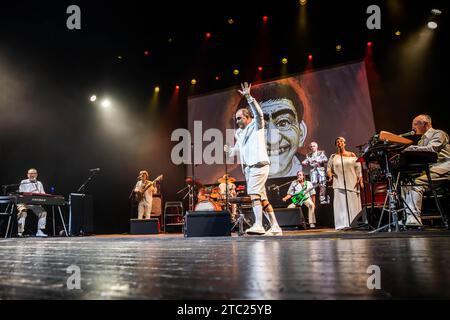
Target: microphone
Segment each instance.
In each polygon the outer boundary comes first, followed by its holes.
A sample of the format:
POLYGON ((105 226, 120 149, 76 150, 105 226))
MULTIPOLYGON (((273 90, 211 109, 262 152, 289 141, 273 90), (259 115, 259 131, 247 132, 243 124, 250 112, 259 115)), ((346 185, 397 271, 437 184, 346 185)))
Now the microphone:
POLYGON ((411 131, 410 131, 406 133, 400 134, 399 136, 401 137, 412 136, 416 134, 414 130, 413 130, 411 131))
POLYGON ((95 169, 90 169, 90 172, 99 172, 100 170, 100 168, 93 168, 95 169))

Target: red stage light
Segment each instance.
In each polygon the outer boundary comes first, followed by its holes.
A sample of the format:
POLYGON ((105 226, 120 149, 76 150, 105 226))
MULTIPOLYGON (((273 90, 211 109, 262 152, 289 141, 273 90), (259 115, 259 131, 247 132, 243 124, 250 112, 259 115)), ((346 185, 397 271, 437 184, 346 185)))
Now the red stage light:
POLYGON ((149 51, 144 51, 144 55, 148 56, 149 55, 149 51))
POLYGON ((215 79, 216 80, 218 81, 220 79, 219 76, 216 76, 215 79))
POLYGON ((177 84, 175 88, 177 89, 175 90, 177 90, 181 89, 180 88, 179 84, 178 86, 177 84))
POLYGON ((367 41, 367 46, 370 47, 372 46, 372 42, 370 40, 368 43, 367 41))
POLYGON ((263 67, 259 66, 258 69, 258 71, 262 71, 263 69, 263 67))
POLYGON ((263 18, 262 18, 264 23, 266 23, 268 20, 268 16, 263 16, 263 18))
POLYGON ((313 57, 310 53, 310 55, 308 55, 308 59, 311 60, 313 59, 313 57))
POLYGON ((207 39, 211 38, 211 33, 207 32, 209 33, 206 33, 205 35, 207 39))

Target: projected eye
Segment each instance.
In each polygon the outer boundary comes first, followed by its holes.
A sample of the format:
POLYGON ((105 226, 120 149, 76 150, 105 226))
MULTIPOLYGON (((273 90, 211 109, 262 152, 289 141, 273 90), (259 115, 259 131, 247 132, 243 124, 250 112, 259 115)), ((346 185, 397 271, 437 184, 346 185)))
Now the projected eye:
POLYGON ((283 130, 287 130, 291 127, 292 123, 290 120, 286 119, 281 119, 277 121, 275 123, 278 129, 283 130))

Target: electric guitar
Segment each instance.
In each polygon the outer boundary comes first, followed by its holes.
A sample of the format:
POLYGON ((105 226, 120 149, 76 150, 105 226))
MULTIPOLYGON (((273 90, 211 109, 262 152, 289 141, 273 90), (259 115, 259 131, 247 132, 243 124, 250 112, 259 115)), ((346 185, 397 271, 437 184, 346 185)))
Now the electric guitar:
POLYGON ((146 191, 158 181, 162 180, 163 176, 164 175, 160 175, 154 180, 149 182, 145 187, 138 191, 135 191, 134 194, 135 201, 139 203, 141 201, 144 199, 144 195, 146 191))
POLYGON ((306 200, 310 198, 309 192, 313 190, 321 184, 315 184, 310 188, 307 189, 307 184, 305 183, 302 189, 298 192, 292 195, 291 199, 292 203, 298 206, 301 206, 306 200))

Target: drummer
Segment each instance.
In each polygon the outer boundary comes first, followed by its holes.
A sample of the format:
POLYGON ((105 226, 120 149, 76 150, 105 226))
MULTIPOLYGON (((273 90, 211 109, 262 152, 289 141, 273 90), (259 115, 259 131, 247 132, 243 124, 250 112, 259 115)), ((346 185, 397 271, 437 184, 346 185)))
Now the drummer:
MULTIPOLYGON (((229 177, 230 176, 226 174, 217 180, 220 184, 219 183, 220 194, 221 200, 225 203, 227 196, 226 198, 227 188, 227 183, 228 185, 228 198, 233 198, 237 196, 236 189, 236 185, 233 183, 237 180, 235 178, 229 177)), ((237 216, 237 205, 235 204, 231 204, 231 209, 232 217, 234 220, 237 216)))

